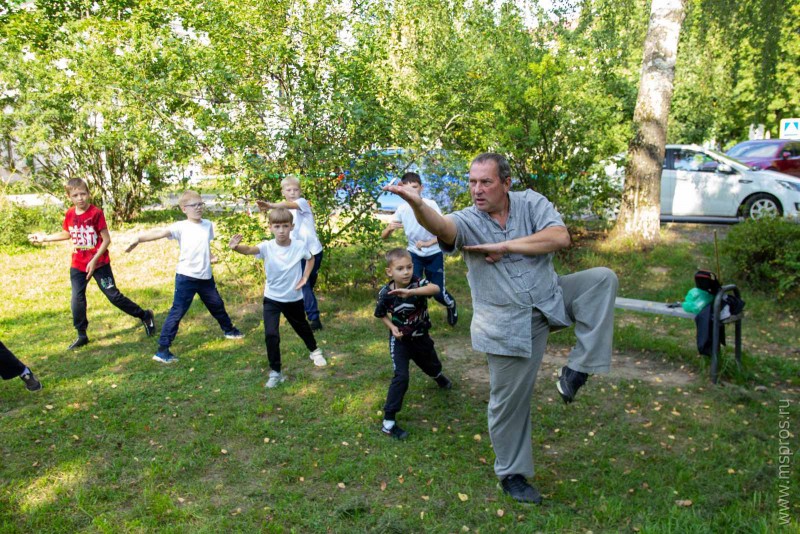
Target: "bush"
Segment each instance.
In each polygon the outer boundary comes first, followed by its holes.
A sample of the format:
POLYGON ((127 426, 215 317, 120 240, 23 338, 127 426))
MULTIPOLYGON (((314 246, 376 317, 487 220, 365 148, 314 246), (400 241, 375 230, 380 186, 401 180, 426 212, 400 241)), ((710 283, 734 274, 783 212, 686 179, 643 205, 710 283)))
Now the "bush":
POLYGON ((39 231, 44 231, 50 233, 60 230, 63 217, 63 209, 52 205, 41 207, 25 207, 17 205, 0 196, 0 246, 6 250, 28 245, 27 234, 39 231))
POLYGON ((723 242, 721 248, 728 272, 727 278, 735 278, 746 281, 755 289, 774 294, 780 299, 800 292, 800 224, 779 218, 763 218, 756 220, 748 220, 732 228, 723 242))

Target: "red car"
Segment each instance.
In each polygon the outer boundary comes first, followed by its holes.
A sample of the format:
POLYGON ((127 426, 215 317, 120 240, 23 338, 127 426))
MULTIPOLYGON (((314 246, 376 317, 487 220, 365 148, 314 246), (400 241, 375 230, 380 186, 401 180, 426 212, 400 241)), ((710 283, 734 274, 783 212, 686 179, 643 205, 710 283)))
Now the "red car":
POLYGON ((800 140, 773 139, 771 140, 753 140, 739 143, 726 152, 727 155, 757 170, 772 170, 800 177, 800 140))

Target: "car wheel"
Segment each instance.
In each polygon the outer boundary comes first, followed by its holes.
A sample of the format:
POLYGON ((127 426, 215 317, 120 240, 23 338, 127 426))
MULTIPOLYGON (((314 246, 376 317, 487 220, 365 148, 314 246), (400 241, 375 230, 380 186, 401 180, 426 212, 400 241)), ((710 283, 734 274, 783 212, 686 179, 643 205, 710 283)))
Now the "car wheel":
POLYGON ((742 211, 745 218, 759 219, 765 217, 774 217, 782 215, 782 210, 779 201, 774 197, 768 194, 761 193, 752 196, 743 205, 742 211))

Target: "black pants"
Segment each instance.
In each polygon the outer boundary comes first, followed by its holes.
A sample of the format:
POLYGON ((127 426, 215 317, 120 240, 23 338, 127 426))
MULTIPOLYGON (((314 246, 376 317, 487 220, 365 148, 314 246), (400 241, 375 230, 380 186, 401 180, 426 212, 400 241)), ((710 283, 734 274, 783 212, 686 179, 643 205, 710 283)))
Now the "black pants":
POLYGON ((0 377, 5 380, 18 377, 23 373, 26 367, 1 341, 0 344, 0 377))
MULTIPOLYGON (((145 310, 122 294, 116 286, 112 270, 110 264, 106 264, 95 269, 92 275, 101 291, 112 304, 127 314, 140 319, 145 318, 145 310)), ((88 326, 87 313, 86 290, 88 283, 86 272, 70 267, 70 275, 72 291, 71 306, 74 326, 79 334, 85 335, 88 326)))
POLYGON ((282 313, 294 330, 303 341, 310 353, 317 349, 317 343, 306 317, 303 300, 291 302, 280 302, 264 297, 263 302, 263 316, 267 354, 270 368, 280 373, 281 366, 279 324, 282 313))
POLYGON ((394 375, 390 384, 384 409, 386 420, 394 420, 396 413, 401 410, 403 399, 409 384, 409 362, 413 361, 427 375, 434 378, 442 372, 442 365, 435 350, 434 343, 430 336, 426 334, 418 337, 404 337, 400 339, 390 336, 389 346, 394 368, 394 375))

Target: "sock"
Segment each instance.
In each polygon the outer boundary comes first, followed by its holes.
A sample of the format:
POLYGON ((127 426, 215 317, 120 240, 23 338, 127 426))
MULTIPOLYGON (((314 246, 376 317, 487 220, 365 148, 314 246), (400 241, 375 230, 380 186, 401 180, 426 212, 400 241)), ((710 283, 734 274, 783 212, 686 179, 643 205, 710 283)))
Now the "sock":
POLYGON ((383 427, 388 430, 390 430, 395 426, 395 422, 394 420, 390 420, 384 419, 383 422, 383 427))

